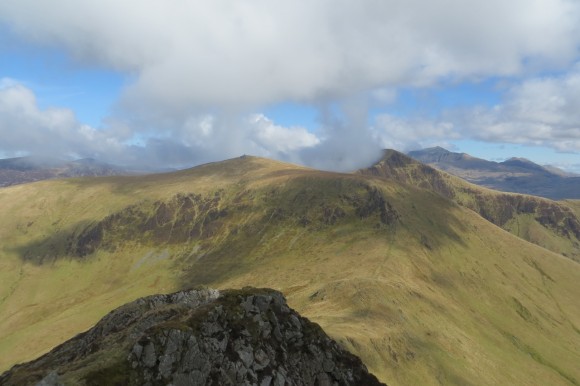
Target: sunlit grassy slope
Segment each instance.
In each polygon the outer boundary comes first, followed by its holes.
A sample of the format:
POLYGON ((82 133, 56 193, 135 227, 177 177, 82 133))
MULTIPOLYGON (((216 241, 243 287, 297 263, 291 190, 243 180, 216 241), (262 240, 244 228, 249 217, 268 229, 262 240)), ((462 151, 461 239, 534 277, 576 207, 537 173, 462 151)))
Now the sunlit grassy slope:
POLYGON ((440 384, 483 385, 569 385, 580 384, 580 264, 510 234, 471 211, 431 191, 387 179, 360 175, 327 173, 254 157, 246 157, 175 173, 149 176, 51 181, 0 189, 0 370, 35 357, 90 326, 111 309, 140 296, 203 284, 219 288, 251 286, 277 288, 285 293, 291 306, 323 327, 333 337, 362 358, 372 372, 390 385, 440 384))

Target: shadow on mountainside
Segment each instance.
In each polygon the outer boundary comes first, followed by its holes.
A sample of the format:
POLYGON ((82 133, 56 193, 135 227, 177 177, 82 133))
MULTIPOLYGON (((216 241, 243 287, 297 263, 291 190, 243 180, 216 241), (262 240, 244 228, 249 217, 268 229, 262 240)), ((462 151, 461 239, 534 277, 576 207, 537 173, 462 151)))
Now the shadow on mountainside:
POLYGON ((472 210, 488 221, 511 232, 524 239, 580 262, 580 219, 568 205, 538 197, 520 194, 506 193, 488 190, 471 184, 414 160, 399 152, 388 150, 382 159, 369 168, 358 170, 359 174, 390 179, 438 193, 462 206, 472 210), (536 239, 527 232, 522 233, 510 228, 513 221, 518 222, 520 216, 529 216, 536 224, 565 241, 567 253, 552 246, 542 245, 542 238, 536 239))
MULTIPOLYGON (((295 177, 280 185, 270 185, 257 189, 245 189, 241 184, 226 190, 220 189, 208 194, 179 193, 165 200, 137 202, 96 221, 80 222, 66 229, 57 231, 47 237, 16 247, 15 251, 26 262, 41 265, 64 259, 86 260, 92 258, 97 251, 129 254, 132 247, 169 248, 183 266, 203 265, 203 272, 198 269, 184 273, 186 282, 206 283, 214 281, 238 265, 241 270, 246 265, 241 258, 255 255, 260 247, 266 244, 285 249, 300 234, 316 243, 332 238, 339 243, 342 235, 350 237, 358 232, 370 232, 376 237, 391 240, 406 223, 404 216, 406 209, 397 209, 410 204, 406 198, 389 196, 377 185, 364 176, 323 174, 317 176, 295 177), (287 239, 278 237, 282 231, 291 236, 287 239)), ((440 219, 436 230, 427 235, 417 230, 416 241, 431 249, 450 241, 461 243, 461 238, 454 232, 462 224, 446 219, 440 219)), ((434 197, 433 193, 423 192, 434 197)))

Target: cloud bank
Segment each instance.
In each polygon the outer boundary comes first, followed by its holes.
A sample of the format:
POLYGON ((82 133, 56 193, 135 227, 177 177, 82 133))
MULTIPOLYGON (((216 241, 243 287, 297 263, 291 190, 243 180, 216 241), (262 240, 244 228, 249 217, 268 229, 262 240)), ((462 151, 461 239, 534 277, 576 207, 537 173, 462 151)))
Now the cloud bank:
POLYGON ((41 5, 35 0, 4 0, 0 6, 1 18, 22 35, 37 42, 65 47, 79 60, 133 73, 137 78, 126 92, 126 99, 165 105, 169 108, 189 110, 190 105, 257 104, 288 100, 315 100, 322 97, 336 97, 379 86, 409 84, 429 84, 447 76, 458 77, 520 74, 530 61, 533 65, 566 65, 576 57, 580 37, 578 2, 562 0, 425 1, 421 0, 377 1, 316 0, 296 1, 263 0, 250 2, 177 0, 76 1, 56 0, 41 5))
POLYGON ((297 151, 317 145, 320 141, 315 135, 300 127, 287 128, 277 125, 265 116, 258 114, 247 116, 217 117, 209 115, 190 118, 169 132, 160 131, 139 133, 122 121, 110 119, 104 128, 96 129, 78 121, 73 111, 65 108, 55 108, 41 109, 32 90, 13 80, 0 79, 0 127, 1 149, 8 156, 15 156, 23 152, 42 156, 61 155, 75 157, 92 157, 111 160, 123 164, 151 167, 176 166, 213 161, 217 153, 224 158, 237 156, 245 152, 262 156, 298 162, 297 151), (235 124, 236 131, 229 129, 235 124))
POLYGON ((384 146, 407 150, 425 147, 455 139, 473 139, 495 143, 506 143, 550 147, 561 152, 580 152, 580 65, 576 65, 568 72, 562 75, 534 77, 526 79, 507 88, 503 103, 489 107, 479 107, 452 109, 442 112, 439 117, 428 119, 417 118, 413 119, 396 117, 388 114, 378 115, 375 120, 375 126, 371 129, 379 142, 384 146))
POLYGON ((331 168, 347 169, 368 162, 380 147, 391 144, 401 149, 425 143, 469 136, 483 140, 543 144, 570 151, 580 151, 578 128, 579 118, 577 68, 561 76, 539 77, 543 71, 566 71, 579 56, 580 38, 580 3, 573 0, 489 0, 485 1, 411 0, 379 1, 314 0, 304 1, 255 0, 247 2, 183 0, 68 1, 5 0, 0 3, 0 22, 29 42, 65 50, 82 65, 98 66, 123 72, 131 79, 116 103, 116 114, 97 129, 80 124, 69 109, 39 110, 29 89, 19 85, 2 88, 1 134, 9 133, 0 150, 34 150, 52 142, 55 150, 114 155, 117 159, 138 160, 146 153, 150 160, 172 163, 205 161, 250 153, 331 168), (448 112, 436 119, 368 115, 365 97, 404 87, 426 88, 446 82, 472 82, 491 77, 525 79, 509 89, 504 104, 491 109, 448 112), (312 133, 300 127, 282 127, 259 112, 263 106, 288 101, 310 104, 320 107, 320 132, 312 133), (343 113, 329 118, 324 106, 335 103, 341 107, 343 113))
POLYGON ((580 67, 578 64, 574 69, 565 75, 559 76, 533 78, 522 82, 508 90, 506 103, 490 109, 481 109, 470 111, 463 118, 463 123, 473 137, 492 142, 505 142, 543 146, 549 146, 563 152, 580 152, 580 67))

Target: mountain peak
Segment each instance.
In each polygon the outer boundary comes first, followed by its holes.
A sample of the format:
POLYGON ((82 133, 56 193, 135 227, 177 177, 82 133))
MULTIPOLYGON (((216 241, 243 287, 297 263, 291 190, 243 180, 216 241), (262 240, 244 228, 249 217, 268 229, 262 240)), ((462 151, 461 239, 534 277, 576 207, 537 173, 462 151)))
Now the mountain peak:
POLYGON ((419 150, 411 151, 407 153, 410 157, 425 163, 455 162, 473 158, 464 153, 458 153, 452 152, 439 146, 419 150))
POLYGON ((509 159, 500 163, 500 165, 522 168, 527 170, 531 170, 542 173, 551 174, 553 173, 542 166, 535 163, 525 158, 517 157, 513 157, 509 159))
POLYGON ((101 164, 101 162, 100 162, 94 158, 89 157, 87 158, 78 159, 74 161, 72 161, 73 163, 82 164, 87 164, 92 165, 97 164, 101 164))
POLYGON ((434 146, 436 147, 424 148, 423 151, 428 152, 436 152, 443 153, 448 154, 446 153, 451 153, 450 151, 444 148, 439 146, 434 146))
POLYGON ((528 159, 523 157, 512 157, 507 160, 503 162, 520 162, 524 163, 535 164, 535 163, 528 159))
POLYGON ((401 166, 415 163, 419 163, 415 159, 405 154, 393 149, 383 149, 383 156, 374 164, 370 167, 376 167, 382 165, 392 165, 401 166))

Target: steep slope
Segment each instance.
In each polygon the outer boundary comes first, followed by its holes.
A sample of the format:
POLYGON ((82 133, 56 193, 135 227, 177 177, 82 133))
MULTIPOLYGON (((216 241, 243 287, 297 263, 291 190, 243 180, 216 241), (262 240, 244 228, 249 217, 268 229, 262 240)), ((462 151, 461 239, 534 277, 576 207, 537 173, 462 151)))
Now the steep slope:
POLYGON ((361 358, 370 371, 388 385, 482 384, 535 384, 568 385, 580 383, 580 343, 579 264, 516 237, 435 192, 390 179, 365 175, 328 173, 252 157, 246 157, 175 173, 137 177, 49 181, 0 189, 0 216, 4 219, 0 227, 0 367, 5 369, 13 364, 36 357, 79 332, 87 329, 111 309, 141 296, 204 284, 216 288, 269 287, 282 291, 292 307, 324 328, 332 338, 361 358))
POLYGON ((112 311, 91 329, 66 342, 35 361, 17 366, 0 376, 1 385, 34 385, 39 382, 87 385, 141 385, 145 384, 206 385, 240 385, 244 384, 277 385, 291 384, 302 385, 382 385, 367 370, 360 360, 337 345, 315 324, 304 318, 288 307, 281 293, 271 290, 247 288, 240 291, 220 291, 204 289, 182 291, 168 295, 155 295, 139 299, 112 311))
POLYGON ((370 168, 359 170, 360 174, 384 177, 434 191, 464 207, 471 209, 486 219, 523 239, 580 262, 580 217, 567 202, 557 202, 532 196, 499 192, 479 187, 414 160, 404 154, 391 150, 386 150, 383 158, 370 168))
POLYGON ((478 185, 502 191, 534 195, 556 200, 565 199, 580 199, 580 176, 570 174, 553 167, 544 167, 522 158, 512 158, 503 162, 494 162, 476 158, 464 153, 454 153, 440 147, 426 149, 408 152, 409 157, 454 175, 478 185))

